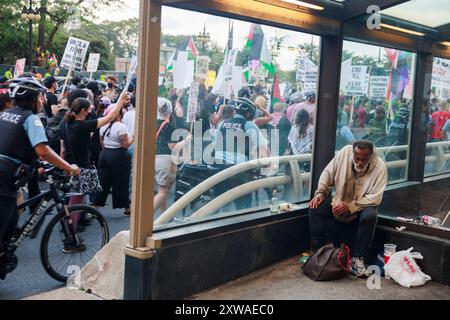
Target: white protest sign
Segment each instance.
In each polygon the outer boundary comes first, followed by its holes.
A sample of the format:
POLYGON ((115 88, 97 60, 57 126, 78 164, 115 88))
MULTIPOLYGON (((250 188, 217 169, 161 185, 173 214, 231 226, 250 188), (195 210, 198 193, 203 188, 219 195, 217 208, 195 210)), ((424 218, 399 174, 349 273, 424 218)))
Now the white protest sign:
POLYGON ((22 59, 18 59, 16 62, 14 73, 14 78, 16 78, 20 75, 24 73, 24 71, 26 63, 26 59, 24 58, 22 59))
POLYGON ((198 82, 194 82, 190 84, 189 98, 189 102, 188 107, 187 118, 186 122, 189 123, 193 122, 196 120, 196 116, 198 112, 198 102, 199 88, 199 84, 198 82))
POLYGON ((309 58, 305 57, 301 57, 299 60, 297 72, 296 76, 296 80, 299 82, 306 83, 317 83, 318 79, 318 75, 319 69, 309 58))
POLYGON ((78 71, 82 71, 84 62, 85 60, 90 42, 79 39, 72 37, 70 37, 67 44, 64 54, 63 58, 61 59, 60 68, 73 69, 78 71))
POLYGON ((193 81, 194 77, 194 61, 188 59, 188 53, 179 51, 177 60, 174 62, 173 81, 174 88, 180 89, 184 89, 189 87, 193 81))
POLYGON ((387 94, 388 85, 389 81, 389 77, 387 76, 374 76, 370 77, 370 83, 369 98, 386 98, 387 94))
POLYGON ((98 68, 100 61, 100 54, 96 53, 90 53, 86 72, 95 72, 99 69, 98 68))
POLYGON ((232 81, 233 77, 233 70, 236 64, 237 57, 238 53, 238 49, 232 49, 229 53, 226 61, 225 68, 225 81, 232 81))
POLYGON ((439 58, 435 58, 433 65, 432 80, 432 87, 450 89, 450 64, 448 63, 444 60, 439 58))
POLYGON ((351 66, 351 73, 344 76, 345 82, 341 83, 341 88, 343 88, 344 93, 351 96, 364 96, 368 94, 369 84, 370 77, 368 73, 368 66, 351 66))
POLYGON ((197 58, 196 75, 198 78, 207 79, 208 75, 210 59, 208 56, 200 56, 197 58))

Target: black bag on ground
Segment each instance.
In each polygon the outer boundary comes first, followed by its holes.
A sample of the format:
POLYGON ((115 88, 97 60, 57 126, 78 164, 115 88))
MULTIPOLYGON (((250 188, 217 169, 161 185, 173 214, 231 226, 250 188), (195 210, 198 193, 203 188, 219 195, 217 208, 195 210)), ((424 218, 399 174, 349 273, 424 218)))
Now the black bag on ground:
POLYGON ((349 247, 343 244, 340 248, 336 248, 334 244, 330 243, 314 252, 307 262, 303 266, 302 268, 305 274, 311 279, 315 281, 328 281, 337 280, 345 276, 350 269, 350 251, 349 247))

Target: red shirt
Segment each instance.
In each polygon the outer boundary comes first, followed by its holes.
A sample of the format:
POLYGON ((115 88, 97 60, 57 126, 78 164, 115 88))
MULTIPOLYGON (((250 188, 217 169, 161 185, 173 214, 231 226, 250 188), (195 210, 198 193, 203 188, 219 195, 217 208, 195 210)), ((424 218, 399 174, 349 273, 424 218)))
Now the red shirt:
POLYGON ((432 139, 439 140, 445 140, 445 138, 442 131, 443 127, 448 119, 450 119, 450 113, 445 111, 437 111, 432 114, 432 121, 434 125, 433 128, 432 139))

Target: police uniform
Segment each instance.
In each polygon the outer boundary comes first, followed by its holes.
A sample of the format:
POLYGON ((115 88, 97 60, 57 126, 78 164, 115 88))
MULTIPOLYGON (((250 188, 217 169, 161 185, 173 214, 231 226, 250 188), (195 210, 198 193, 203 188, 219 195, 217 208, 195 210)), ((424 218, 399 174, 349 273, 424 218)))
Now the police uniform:
POLYGON ((15 181, 14 176, 17 169, 22 163, 31 165, 38 157, 34 150, 35 146, 41 143, 46 143, 47 139, 45 135, 45 131, 41 121, 32 111, 17 107, 0 113, 0 134, 2 138, 0 140, 0 239, 4 239, 6 233, 8 228, 8 223, 11 219, 16 201, 17 189, 14 185, 15 181))
MULTIPOLYGON (((216 163, 213 168, 223 171, 237 164, 246 162, 250 160, 250 154, 253 147, 258 148, 262 146, 267 147, 267 141, 262 135, 260 129, 253 123, 240 114, 236 114, 233 118, 225 120, 218 127, 214 138, 214 142, 216 147, 215 153, 216 163)), ((234 188, 253 180, 254 172, 248 171, 237 175, 219 184, 216 190, 218 194, 222 194, 234 188)), ((252 194, 248 194, 234 201, 236 208, 239 210, 250 208, 252 204, 252 194)))

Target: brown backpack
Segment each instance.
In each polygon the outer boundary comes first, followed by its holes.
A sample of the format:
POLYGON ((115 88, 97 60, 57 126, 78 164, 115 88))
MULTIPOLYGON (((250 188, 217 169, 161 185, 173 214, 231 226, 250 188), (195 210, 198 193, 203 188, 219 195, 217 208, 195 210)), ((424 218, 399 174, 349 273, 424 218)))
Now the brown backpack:
POLYGON ((334 244, 330 243, 314 252, 307 262, 303 266, 302 268, 305 274, 311 279, 315 281, 328 281, 337 280, 345 276, 350 269, 351 264, 350 261, 350 251, 349 247, 343 244, 340 248, 335 248, 334 244))

